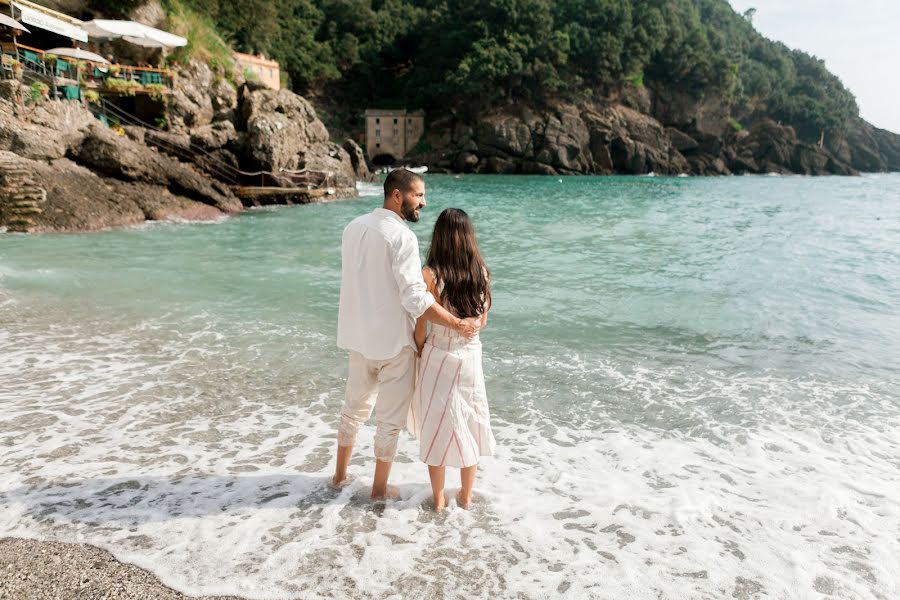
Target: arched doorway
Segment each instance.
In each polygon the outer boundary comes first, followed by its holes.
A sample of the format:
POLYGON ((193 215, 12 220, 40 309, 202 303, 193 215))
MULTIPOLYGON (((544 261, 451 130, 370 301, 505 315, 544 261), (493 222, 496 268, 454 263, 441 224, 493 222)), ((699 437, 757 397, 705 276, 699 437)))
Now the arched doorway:
POLYGON ((394 164, 397 160, 390 154, 385 153, 376 155, 372 159, 372 163, 377 166, 390 166, 394 164))

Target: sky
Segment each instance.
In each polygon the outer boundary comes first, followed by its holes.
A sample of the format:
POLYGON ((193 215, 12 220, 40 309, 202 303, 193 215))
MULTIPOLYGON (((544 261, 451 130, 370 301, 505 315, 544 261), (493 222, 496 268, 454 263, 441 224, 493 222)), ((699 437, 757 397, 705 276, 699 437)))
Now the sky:
POLYGON ((764 36, 784 43, 789 47, 803 50, 825 61, 826 67, 840 79, 855 95, 862 117, 878 127, 900 133, 900 65, 896 64, 900 56, 900 0, 729 0, 732 6, 739 14, 752 7, 757 11, 753 19, 754 27, 764 36))

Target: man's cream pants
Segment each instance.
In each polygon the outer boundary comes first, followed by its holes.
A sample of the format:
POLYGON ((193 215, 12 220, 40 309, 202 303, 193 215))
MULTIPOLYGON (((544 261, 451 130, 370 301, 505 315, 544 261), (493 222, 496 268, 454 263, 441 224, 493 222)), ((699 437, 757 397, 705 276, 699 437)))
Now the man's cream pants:
POLYGON ((392 461, 396 454, 399 432, 406 424, 408 409, 414 391, 416 374, 416 355, 414 350, 407 346, 395 357, 385 360, 371 360, 356 352, 350 351, 349 370, 344 403, 341 413, 337 444, 341 446, 354 446, 358 431, 370 416, 374 406, 376 419, 375 458, 382 461, 392 461))

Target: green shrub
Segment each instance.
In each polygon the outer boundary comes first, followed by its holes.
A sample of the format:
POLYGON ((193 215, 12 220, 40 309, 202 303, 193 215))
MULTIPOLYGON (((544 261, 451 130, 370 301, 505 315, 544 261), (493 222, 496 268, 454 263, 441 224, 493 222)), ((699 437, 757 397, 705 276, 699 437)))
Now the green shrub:
POLYGON ((224 72, 226 77, 232 77, 234 66, 231 49, 219 35, 210 19, 189 7, 187 3, 180 0, 165 0, 164 4, 168 17, 170 31, 187 39, 189 43, 183 47, 175 49, 168 57, 170 64, 180 63, 185 64, 192 60, 204 61, 213 71, 224 72))
POLYGON ((157 100, 162 101, 168 92, 168 88, 165 84, 152 83, 143 86, 143 89, 148 92, 153 99, 157 100))
POLYGON ((42 82, 35 82, 31 84, 30 91, 30 97, 32 102, 36 103, 39 101, 49 93, 49 86, 42 82))
POLYGON ((641 72, 630 75, 623 77, 623 81, 632 85, 635 87, 642 88, 644 85, 644 76, 643 72, 641 72))
POLYGON ((104 81, 104 88, 110 91, 120 93, 129 96, 134 96, 137 90, 141 89, 142 87, 140 83, 136 81, 113 78, 109 78, 104 81))

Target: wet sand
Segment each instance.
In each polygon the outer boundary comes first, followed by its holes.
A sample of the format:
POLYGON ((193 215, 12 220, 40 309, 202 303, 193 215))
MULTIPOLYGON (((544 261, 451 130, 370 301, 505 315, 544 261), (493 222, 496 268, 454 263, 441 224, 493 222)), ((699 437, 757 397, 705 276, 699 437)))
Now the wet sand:
MULTIPOLYGON (((195 597, 185 595, 166 587, 152 574, 135 566, 119 562, 109 552, 89 545, 38 541, 15 538, 2 538, 0 542, 0 600, 69 600, 112 600, 117 599, 140 600, 175 600, 195 597)), ((215 600, 240 600, 234 597, 220 597, 215 600)), ((213 596, 200 599, 213 600, 213 596)))

